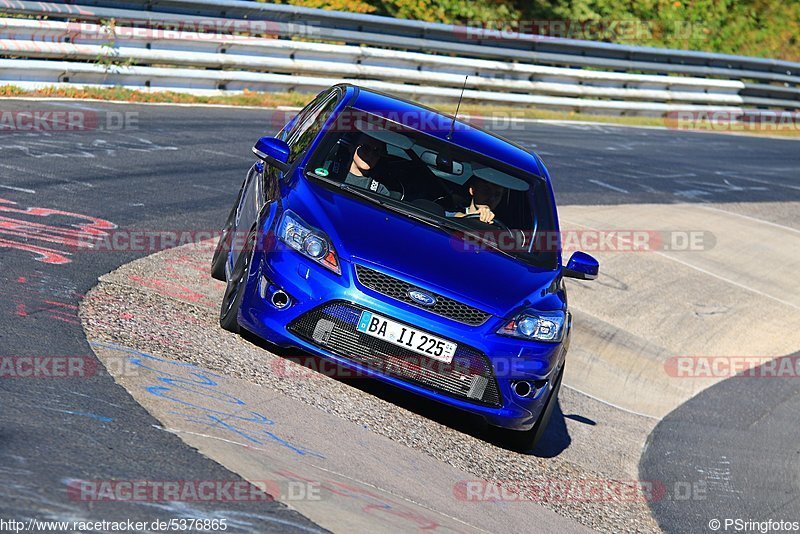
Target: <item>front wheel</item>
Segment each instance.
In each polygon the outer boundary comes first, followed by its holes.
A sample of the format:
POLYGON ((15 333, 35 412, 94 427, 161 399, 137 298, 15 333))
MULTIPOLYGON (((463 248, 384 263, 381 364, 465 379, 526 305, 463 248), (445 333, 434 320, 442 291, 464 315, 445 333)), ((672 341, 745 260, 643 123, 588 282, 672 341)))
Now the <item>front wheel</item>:
POLYGON ((226 281, 225 272, 225 265, 227 261, 231 245, 231 238, 236 210, 235 206, 231 211, 226 221, 225 226, 215 249, 211 264, 211 274, 212 278, 222 281, 226 281))
POLYGON ((246 286, 252 260, 256 239, 256 230, 253 228, 248 236, 244 246, 237 260, 224 294, 222 301, 220 313, 220 326, 224 329, 236 333, 240 333, 240 328, 238 322, 238 312, 242 301, 246 286))
POLYGON ((564 366, 563 364, 554 384, 550 396, 537 421, 532 428, 526 431, 520 431, 500 428, 496 429, 503 444, 512 449, 521 452, 526 452, 532 450, 540 440, 546 430, 554 408, 556 404, 564 372, 564 366))
POLYGON ((229 241, 230 229, 226 227, 220 237, 213 256, 211 264, 211 274, 212 278, 222 281, 226 281, 225 272, 225 264, 227 260, 227 253, 229 249, 229 241))

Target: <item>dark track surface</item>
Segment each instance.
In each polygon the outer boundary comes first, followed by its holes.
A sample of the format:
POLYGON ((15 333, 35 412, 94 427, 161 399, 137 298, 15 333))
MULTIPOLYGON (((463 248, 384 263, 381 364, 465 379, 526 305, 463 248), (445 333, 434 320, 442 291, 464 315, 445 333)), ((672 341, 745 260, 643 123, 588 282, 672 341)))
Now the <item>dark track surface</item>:
MULTIPOLYGON (((709 530, 706 526, 711 520, 740 519, 747 521, 800 521, 800 429, 798 425, 798 408, 800 404, 800 380, 795 376, 786 378, 770 377, 758 378, 748 377, 730 378, 700 393, 669 414, 652 432, 640 465, 642 479, 663 481, 670 488, 678 481, 687 488, 691 485, 694 490, 679 494, 679 498, 657 500, 652 506, 661 527, 668 532, 696 532, 709 530)), ((800 353, 786 358, 789 368, 794 369, 800 357, 800 353)), ((772 529, 777 532, 790 529, 772 529)))
MULTIPOLYGON (((276 131, 271 112, 239 109, 187 108, 68 102, 25 102, 4 100, 0 109, 71 110, 137 112, 137 128, 122 131, 52 132, 0 132, 0 198, 18 203, 17 208, 40 207, 79 213, 112 221, 122 229, 216 230, 224 220, 252 157, 249 150, 255 138, 276 131)), ((243 529, 286 528, 273 520, 311 524, 276 504, 188 505, 183 509, 143 504, 88 504, 69 500, 64 489, 66 479, 228 480, 236 477, 183 444, 179 438, 154 427, 158 423, 104 372, 90 379, 1 379, 0 393, 0 517, 131 519, 209 516, 240 518, 243 529)), ((732 202, 797 200, 800 195, 800 144, 787 141, 610 127, 527 124, 524 129, 500 133, 538 151, 549 165, 560 204, 585 204, 698 201, 732 202)), ((58 266, 36 261, 34 253, 0 247, 0 355, 81 355, 93 357, 73 307, 99 276, 150 251, 116 253, 71 250, 70 263, 58 266)), ((691 402, 666 418, 654 433, 642 465, 642 479, 677 480, 695 463, 692 458, 715 461, 720 458, 705 456, 707 440, 741 450, 757 450, 763 440, 771 444, 764 454, 795 470, 787 476, 784 503, 797 496, 797 438, 785 442, 797 426, 782 422, 800 409, 793 383, 780 399, 786 410, 769 412, 776 400, 749 390, 747 383, 728 381, 705 393, 721 400, 707 400, 709 407, 720 406, 713 423, 727 430, 708 433, 703 411, 680 412, 698 405, 691 402), (746 432, 737 432, 744 410, 763 425, 757 439, 746 432)), ((739 471, 750 484, 739 487, 748 506, 765 511, 780 503, 762 489, 774 472, 768 470, 756 485, 750 477, 758 475, 753 455, 732 456, 731 471, 739 471)), ((681 507, 654 506, 658 521, 669 530, 699 530, 703 511, 681 507)), ((65 226, 75 221, 52 216, 27 220, 65 226)), ((716 501, 709 488, 709 498, 691 505, 716 509, 716 501)))
MULTIPOLYGON (((65 492, 68 479, 99 480, 236 480, 240 478, 186 446, 179 437, 154 427, 159 423, 143 409, 100 367, 98 375, 90 378, 0 379, 0 518, 140 520, 207 517, 228 519, 229 531, 300 531, 317 526, 279 503, 88 503, 72 501, 65 492)), ((0 197, 18 203, 18 209, 33 206, 63 210, 111 220, 121 228, 158 229, 209 229, 218 226, 235 195, 236 183, 248 165, 248 142, 260 133, 262 121, 245 112, 210 113, 208 118, 191 109, 142 108, 138 131, 100 132, 0 133, 0 185, 0 197)), ((36 261, 30 252, 0 248, 0 355, 76 355, 94 357, 84 337, 75 308, 81 296, 96 284, 97 277, 146 253, 73 252, 70 263, 58 266, 36 261)), ((64 104, 3 101, 0 109, 64 109, 64 104)), ((1 214, 40 223, 65 226, 82 221, 56 217, 30 217, 1 214)), ((101 106, 73 103, 71 108, 101 106)), ((54 245, 54 249, 65 250, 69 247, 54 245)))

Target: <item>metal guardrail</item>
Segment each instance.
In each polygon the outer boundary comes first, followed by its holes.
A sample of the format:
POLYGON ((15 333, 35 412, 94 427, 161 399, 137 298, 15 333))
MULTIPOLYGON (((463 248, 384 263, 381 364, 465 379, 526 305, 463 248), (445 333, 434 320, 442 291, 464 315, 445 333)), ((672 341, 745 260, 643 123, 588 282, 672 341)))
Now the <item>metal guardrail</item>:
POLYGON ((334 82, 347 81, 426 99, 455 99, 465 74, 471 75, 466 98, 496 103, 520 103, 572 110, 661 114, 677 109, 764 107, 796 109, 800 103, 800 64, 773 60, 520 35, 473 44, 463 41, 468 28, 238 0, 163 0, 110 2, 85 0, 83 5, 1 0, 0 12, 44 16, 59 20, 0 19, 0 56, 19 58, 51 59, 60 61, 3 60, 0 66, 0 82, 23 83, 30 87, 56 81, 89 85, 118 85, 201 92, 224 90, 314 90, 334 82), (283 38, 235 36, 225 32, 232 21, 249 21, 248 29, 283 38), (90 23, 73 24, 64 21, 96 21, 115 19, 117 32, 126 35, 112 44, 106 28, 90 23), (213 27, 217 33, 141 31, 166 26, 213 27), (612 72, 579 67, 612 68, 612 72), (258 27, 254 21, 270 21, 258 27))

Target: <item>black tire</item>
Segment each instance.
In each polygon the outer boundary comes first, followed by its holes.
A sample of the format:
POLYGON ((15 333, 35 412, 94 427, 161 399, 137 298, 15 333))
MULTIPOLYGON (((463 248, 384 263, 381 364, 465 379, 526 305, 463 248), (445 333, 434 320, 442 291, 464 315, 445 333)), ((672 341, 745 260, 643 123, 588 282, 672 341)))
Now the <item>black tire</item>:
POLYGON ((229 251, 229 244, 230 228, 225 227, 217 245, 212 259, 210 272, 212 277, 213 278, 220 281, 226 281, 225 270, 225 266, 227 259, 227 255, 229 251))
POLYGON ((556 404, 564 372, 564 365, 562 365, 548 400, 537 421, 532 428, 526 431, 521 431, 499 428, 497 429, 501 442, 508 448, 521 452, 527 452, 533 450, 547 429, 553 410, 556 404))
POLYGON ((227 282, 227 286, 222 300, 220 312, 220 326, 224 329, 236 333, 240 332, 237 315, 240 307, 249 274, 251 264, 256 240, 256 232, 254 228, 248 235, 242 251, 231 274, 231 279, 227 282))
POLYGON ((233 226, 233 222, 238 204, 238 199, 237 203, 231 211, 227 219, 222 233, 218 241, 211 263, 211 274, 212 278, 222 281, 226 281, 225 270, 225 266, 228 254, 230 250, 231 234, 233 226))

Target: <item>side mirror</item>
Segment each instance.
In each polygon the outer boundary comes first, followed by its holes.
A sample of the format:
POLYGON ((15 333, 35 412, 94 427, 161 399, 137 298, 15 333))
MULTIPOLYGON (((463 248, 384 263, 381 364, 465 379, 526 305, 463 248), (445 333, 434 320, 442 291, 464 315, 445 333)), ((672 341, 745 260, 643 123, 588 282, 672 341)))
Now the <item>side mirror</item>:
POLYGON ((284 172, 289 169, 288 161, 290 153, 290 149, 287 143, 277 138, 265 136, 260 138, 252 149, 254 154, 260 159, 284 172))
POLYGON ((563 270, 564 277, 587 280, 593 280, 597 278, 599 270, 599 264, 597 260, 591 256, 583 252, 577 251, 570 258, 567 265, 563 270))

